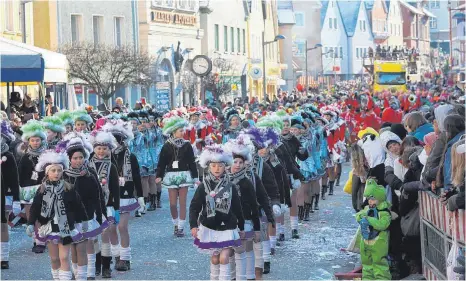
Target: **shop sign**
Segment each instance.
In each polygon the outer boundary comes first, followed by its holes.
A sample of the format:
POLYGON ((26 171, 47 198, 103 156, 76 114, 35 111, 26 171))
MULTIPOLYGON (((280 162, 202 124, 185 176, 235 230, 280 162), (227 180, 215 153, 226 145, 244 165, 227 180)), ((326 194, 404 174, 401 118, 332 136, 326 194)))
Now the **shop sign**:
POLYGON ((153 15, 153 21, 156 22, 168 24, 172 24, 190 26, 195 26, 197 23, 197 19, 196 15, 187 15, 175 13, 160 11, 154 11, 156 10, 152 11, 153 15))
POLYGON ((74 88, 75 94, 83 94, 83 86, 81 85, 74 85, 74 88))
POLYGON ((155 105, 157 109, 161 111, 170 110, 171 107, 170 102, 170 97, 171 93, 170 84, 169 82, 158 82, 160 83, 156 83, 156 103, 155 105))
POLYGON ((269 69, 268 67, 267 75, 281 76, 280 75, 280 68, 278 67, 270 67, 269 69))

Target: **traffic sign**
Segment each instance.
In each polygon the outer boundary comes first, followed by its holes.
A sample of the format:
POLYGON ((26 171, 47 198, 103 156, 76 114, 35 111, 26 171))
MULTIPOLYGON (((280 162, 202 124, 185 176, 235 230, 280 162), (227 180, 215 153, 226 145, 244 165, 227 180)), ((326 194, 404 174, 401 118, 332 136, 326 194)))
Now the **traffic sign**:
POLYGON ((249 76, 254 80, 258 80, 262 78, 263 76, 263 72, 261 68, 259 67, 252 67, 249 72, 249 76))

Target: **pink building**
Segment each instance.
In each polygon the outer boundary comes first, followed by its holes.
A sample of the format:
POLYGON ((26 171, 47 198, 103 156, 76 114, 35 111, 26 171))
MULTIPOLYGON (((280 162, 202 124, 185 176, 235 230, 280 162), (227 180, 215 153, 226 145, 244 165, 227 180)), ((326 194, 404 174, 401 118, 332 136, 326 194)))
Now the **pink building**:
POLYGON ((389 35, 387 21, 388 12, 388 8, 385 1, 381 0, 375 0, 371 5, 367 4, 370 3, 366 1, 366 7, 369 12, 369 17, 372 24, 372 30, 374 38, 374 43, 377 45, 388 45, 388 40, 389 35))

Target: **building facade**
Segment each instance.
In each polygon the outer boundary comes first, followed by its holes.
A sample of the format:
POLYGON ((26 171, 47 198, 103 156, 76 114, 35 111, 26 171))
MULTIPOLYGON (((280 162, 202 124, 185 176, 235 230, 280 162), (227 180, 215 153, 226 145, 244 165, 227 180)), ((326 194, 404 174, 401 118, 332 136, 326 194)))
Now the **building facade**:
POLYGON ((429 22, 430 28, 431 44, 432 48, 441 49, 442 52, 448 54, 450 53, 450 38, 449 40, 450 30, 449 21, 444 19, 449 19, 448 1, 432 0, 425 3, 425 8, 437 17, 431 17, 429 22))
POLYGON ((388 22, 388 9, 387 2, 383 0, 376 0, 371 3, 369 2, 365 2, 366 8, 368 11, 369 18, 372 28, 373 35, 374 37, 374 41, 375 45, 388 46, 388 40, 389 36, 388 27, 387 20, 388 22))
POLYGON ((145 0, 138 1, 139 41, 141 50, 147 51, 152 56, 156 59, 154 69, 156 85, 150 88, 147 92, 142 94, 150 101, 159 103, 163 100, 165 104, 158 104, 160 109, 166 109, 167 101, 171 108, 189 104, 194 101, 197 102, 197 90, 192 93, 183 93, 183 86, 182 81, 184 72, 189 70, 189 66, 187 62, 196 55, 201 54, 201 40, 204 35, 204 31, 200 28, 199 5, 199 1, 171 0, 145 0))
POLYGON ((451 29, 452 46, 451 47, 452 52, 451 61, 451 68, 454 80, 460 82, 463 88, 466 82, 466 66, 465 62, 466 44, 466 35, 465 16, 466 0, 457 0, 455 1, 451 1, 450 11, 451 21, 452 26, 451 29))
POLYGON ((386 41, 387 45, 393 47, 397 47, 399 48, 404 46, 404 35, 403 18, 400 5, 400 0, 391 0, 386 2, 388 11, 387 18, 387 30, 389 35, 386 41))
MULTIPOLYGON (((137 26, 136 14, 137 8, 135 0, 113 1, 96 2, 90 1, 57 1, 45 0, 45 1, 33 1, 34 19, 34 44, 41 48, 57 51, 63 46, 71 44, 89 43, 98 45, 119 46, 131 45, 136 48, 139 44, 136 36, 137 26)), ((95 93, 94 89, 88 87, 80 81, 70 81, 74 86, 78 104, 86 103, 95 107, 104 101, 95 93)), ((129 86, 117 90, 114 98, 121 97, 129 104, 134 104, 141 95, 141 91, 140 87, 127 85, 129 86)))
MULTIPOLYGON (((305 87, 306 81, 311 86, 315 85, 322 73, 322 52, 323 48, 318 46, 324 45, 321 38, 321 26, 320 17, 322 5, 317 1, 308 2, 306 1, 294 1, 293 4, 294 15, 296 24, 292 28, 292 37, 294 45, 294 61, 302 72, 301 76, 295 74, 295 77, 303 76, 300 80, 305 87), (308 58, 306 63, 306 52, 308 58)), ((292 64, 287 67, 292 68, 292 64)), ((331 46, 330 42, 327 46, 331 46)))
POLYGON ((209 4, 209 10, 205 12, 200 12, 200 27, 204 31, 204 35, 201 41, 201 53, 209 57, 213 60, 213 72, 219 79, 222 83, 227 84, 229 88, 226 92, 225 99, 231 100, 238 97, 246 96, 247 90, 247 84, 246 80, 247 72, 247 39, 246 32, 247 26, 245 4, 243 0, 232 0, 228 1, 211 1, 209 4))
POLYGON ((364 1, 339 1, 331 0, 327 2, 322 2, 321 19, 322 26, 321 33, 324 54, 323 56, 324 74, 329 75, 343 79, 352 79, 359 75, 363 75, 365 70, 363 66, 363 58, 368 56, 369 48, 374 48, 374 37, 372 33, 371 23, 369 14, 373 7, 368 8, 364 1))
POLYGON ((0 36, 12 40, 22 42, 28 44, 34 44, 34 38, 32 35, 34 30, 33 19, 33 5, 31 2, 11 1, 0 1, 0 36), (23 21, 24 20, 25 25, 23 28, 23 21))

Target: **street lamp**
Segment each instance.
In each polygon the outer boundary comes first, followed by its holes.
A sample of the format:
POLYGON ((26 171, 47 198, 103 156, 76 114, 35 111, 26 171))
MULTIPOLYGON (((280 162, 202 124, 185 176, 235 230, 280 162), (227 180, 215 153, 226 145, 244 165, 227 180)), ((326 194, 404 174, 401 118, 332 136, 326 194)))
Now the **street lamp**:
POLYGON ((283 40, 287 38, 285 36, 280 34, 276 35, 273 41, 265 41, 265 31, 263 31, 262 34, 262 53, 263 73, 263 98, 265 98, 267 94, 266 83, 266 77, 265 58, 265 46, 272 43, 276 42, 279 40, 283 40))
POLYGON ((311 48, 308 48, 308 42, 306 39, 305 46, 305 50, 306 48, 305 55, 305 63, 306 81, 306 97, 308 93, 309 84, 308 65, 308 52, 315 49, 320 48, 323 46, 321 43, 319 43, 315 44, 315 46, 311 48))

